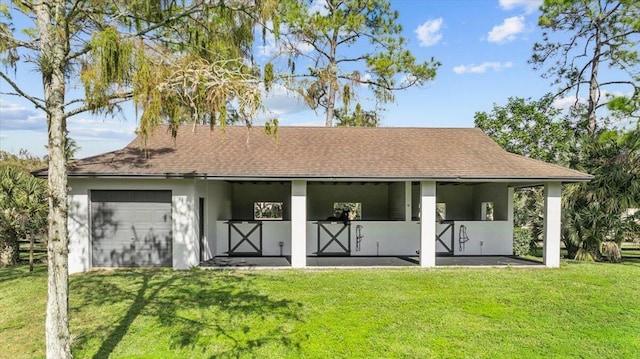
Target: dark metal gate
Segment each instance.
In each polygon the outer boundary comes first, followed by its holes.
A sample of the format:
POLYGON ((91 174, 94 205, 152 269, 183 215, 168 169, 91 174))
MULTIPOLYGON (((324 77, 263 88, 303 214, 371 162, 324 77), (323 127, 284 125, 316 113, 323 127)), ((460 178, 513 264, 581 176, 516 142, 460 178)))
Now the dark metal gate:
POLYGON ((446 252, 438 252, 439 254, 454 255, 454 221, 443 221, 448 225, 436 236, 436 240, 446 249, 446 252), (449 231, 450 232, 449 243, 445 243, 445 239, 444 241, 442 237, 449 231))
POLYGON ((229 225, 228 232, 229 249, 227 254, 230 256, 262 256, 262 240, 263 236, 262 231, 262 221, 235 221, 231 220, 225 223, 229 225))
POLYGON ((338 223, 329 221, 317 221, 317 241, 318 245, 317 256, 351 256, 351 236, 350 223, 345 224, 341 222, 338 223))

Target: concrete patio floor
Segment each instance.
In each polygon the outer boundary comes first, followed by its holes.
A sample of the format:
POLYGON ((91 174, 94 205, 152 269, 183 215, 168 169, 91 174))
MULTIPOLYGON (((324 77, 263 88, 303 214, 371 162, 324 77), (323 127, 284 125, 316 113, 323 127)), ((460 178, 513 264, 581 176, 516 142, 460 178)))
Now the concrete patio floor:
MULTIPOLYGON (((349 256, 329 257, 307 256, 307 267, 314 268, 333 268, 394 267, 419 267, 418 256, 349 256)), ((436 258, 436 266, 445 267, 450 266, 473 267, 542 267, 544 263, 537 261, 515 256, 443 256, 436 258)), ((201 268, 219 269, 224 268, 291 268, 290 259, 286 257, 273 256, 253 257, 235 257, 219 256, 200 263, 201 268)))

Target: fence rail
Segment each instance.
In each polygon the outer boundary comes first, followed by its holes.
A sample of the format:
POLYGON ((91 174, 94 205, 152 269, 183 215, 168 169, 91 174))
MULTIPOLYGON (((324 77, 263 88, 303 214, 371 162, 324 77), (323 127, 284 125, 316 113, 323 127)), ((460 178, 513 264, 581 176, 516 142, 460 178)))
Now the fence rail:
POLYGON ((43 237, 33 237, 33 244, 29 238, 20 239, 18 242, 19 244, 19 256, 21 261, 29 261, 30 271, 33 271, 33 263, 39 263, 46 262, 47 256, 47 247, 46 242, 43 237))

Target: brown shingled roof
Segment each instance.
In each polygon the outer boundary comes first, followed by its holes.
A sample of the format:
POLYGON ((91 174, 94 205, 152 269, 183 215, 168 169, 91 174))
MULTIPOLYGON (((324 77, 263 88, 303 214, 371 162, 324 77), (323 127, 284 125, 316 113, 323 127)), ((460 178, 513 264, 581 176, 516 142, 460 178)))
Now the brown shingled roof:
POLYGON ((218 128, 213 131, 207 126, 182 126, 174 140, 166 127, 157 127, 147 142, 148 158, 140 147, 142 142, 139 136, 124 149, 74 161, 69 168, 69 176, 202 176, 220 178, 243 178, 284 179, 288 178, 313 179, 410 179, 465 180, 497 179, 530 181, 547 180, 571 182, 590 180, 589 175, 559 166, 538 161, 506 152, 480 130, 473 128, 369 128, 279 127, 277 140, 264 134, 263 129, 229 126, 224 132, 218 128))

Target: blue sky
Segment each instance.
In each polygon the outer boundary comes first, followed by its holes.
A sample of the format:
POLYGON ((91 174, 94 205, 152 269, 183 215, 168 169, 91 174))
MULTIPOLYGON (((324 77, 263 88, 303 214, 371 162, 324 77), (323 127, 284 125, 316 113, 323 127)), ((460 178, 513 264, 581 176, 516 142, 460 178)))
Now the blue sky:
MULTIPOLYGON (((503 106, 510 97, 538 98, 555 89, 526 62, 531 56, 533 44, 542 38, 537 26, 538 8, 542 0, 394 0, 391 5, 399 11, 404 37, 409 40, 409 48, 418 60, 425 61, 433 57, 442 63, 435 80, 420 88, 410 89, 396 94, 396 103, 387 104, 381 126, 420 127, 472 127, 474 113, 478 111, 490 111, 495 103, 503 106)), ((47 134, 46 121, 42 112, 35 109, 30 103, 13 96, 2 94, 0 98, 0 149, 15 152, 23 148, 36 155, 44 156, 47 134)), ((78 158, 122 148, 135 137, 136 117, 129 105, 122 113, 112 118, 87 114, 78 115, 68 121, 70 135, 81 147, 78 158)), ((324 125, 324 115, 307 109, 301 101, 276 90, 264 100, 269 111, 263 117, 279 117, 281 125, 324 125)), ((15 74, 14 81, 36 94, 41 93, 40 79, 33 69, 23 64, 15 74)), ((11 91, 7 83, 0 79, 0 92, 11 91)), ((257 48, 257 56, 266 61, 265 48, 257 48)), ((72 90, 78 93, 80 86, 72 85, 72 90)), ((361 99, 365 102, 368 95, 362 92, 361 99)))

